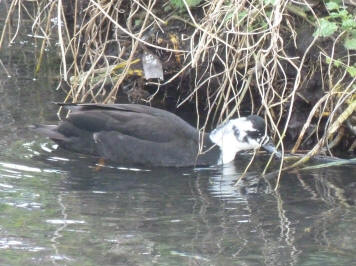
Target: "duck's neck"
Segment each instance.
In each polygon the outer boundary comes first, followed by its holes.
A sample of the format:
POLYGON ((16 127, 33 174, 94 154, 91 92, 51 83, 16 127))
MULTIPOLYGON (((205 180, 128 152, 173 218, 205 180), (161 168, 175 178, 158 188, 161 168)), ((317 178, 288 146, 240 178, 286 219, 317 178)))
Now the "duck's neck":
POLYGON ((218 164, 225 164, 230 162, 234 160, 236 155, 236 151, 235 150, 231 150, 230 147, 224 147, 221 149, 220 147, 220 155, 219 159, 218 164))
POLYGON ((205 134, 204 139, 202 152, 199 155, 197 159, 196 165, 203 165, 201 166, 207 165, 212 166, 210 165, 215 165, 222 164, 224 161, 222 157, 222 153, 220 148, 211 141, 209 137, 209 134, 205 134))
POLYGON ((230 162, 234 160, 237 152, 236 148, 233 146, 231 146, 231 144, 228 140, 215 143, 213 138, 210 137, 210 134, 205 134, 204 139, 204 144, 203 153, 199 155, 198 159, 198 163, 201 163, 201 165, 205 164, 206 165, 216 165, 225 164, 230 162))

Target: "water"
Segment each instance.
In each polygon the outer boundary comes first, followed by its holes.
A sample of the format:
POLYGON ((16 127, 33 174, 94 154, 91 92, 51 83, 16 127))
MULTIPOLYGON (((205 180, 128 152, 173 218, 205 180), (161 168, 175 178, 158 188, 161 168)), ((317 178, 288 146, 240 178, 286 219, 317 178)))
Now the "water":
POLYGON ((40 75, 34 79, 34 60, 32 38, 24 36, 22 40, 1 51, 0 57, 8 72, 1 70, 0 83, 0 265, 352 265, 355 261, 356 235, 355 190, 356 186, 355 165, 283 173, 279 190, 274 192, 275 176, 260 178, 266 157, 260 157, 240 183, 235 184, 249 160, 249 155, 242 155, 237 163, 222 167, 199 169, 142 169, 126 168, 115 165, 98 166, 96 159, 57 150, 51 141, 34 135, 26 126, 36 123, 55 123, 57 109, 51 102, 61 99, 61 93, 54 90, 58 83, 57 70, 58 60, 54 54, 49 54, 40 75))

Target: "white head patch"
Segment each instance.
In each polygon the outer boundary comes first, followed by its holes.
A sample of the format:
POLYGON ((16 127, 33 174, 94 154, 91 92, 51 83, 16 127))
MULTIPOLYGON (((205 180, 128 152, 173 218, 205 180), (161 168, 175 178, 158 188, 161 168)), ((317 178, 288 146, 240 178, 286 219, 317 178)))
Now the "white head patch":
POLYGON ((251 120, 245 117, 241 117, 243 118, 233 119, 221 125, 211 132, 209 136, 211 141, 220 147, 222 153, 219 162, 221 164, 230 162, 230 161, 234 160, 236 153, 243 150, 247 150, 259 148, 261 145, 261 140, 265 132, 259 132, 254 126, 251 120), (256 132, 256 137, 252 137, 247 134, 252 132, 256 132), (262 136, 260 139, 260 134, 262 136))

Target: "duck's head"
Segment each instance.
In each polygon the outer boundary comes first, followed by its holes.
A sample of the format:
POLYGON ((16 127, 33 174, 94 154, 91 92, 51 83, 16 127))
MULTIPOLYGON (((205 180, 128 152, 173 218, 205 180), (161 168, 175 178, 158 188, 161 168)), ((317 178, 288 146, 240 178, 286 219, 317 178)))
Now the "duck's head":
POLYGON ((209 137, 212 142, 219 146, 221 153, 220 163, 227 163, 234 160, 236 153, 240 151, 247 150, 251 150, 256 149, 261 147, 265 149, 270 152, 277 152, 270 140, 269 136, 268 136, 264 119, 256 115, 251 115, 251 116, 234 119, 228 121, 219 126, 214 130, 210 133, 209 137))

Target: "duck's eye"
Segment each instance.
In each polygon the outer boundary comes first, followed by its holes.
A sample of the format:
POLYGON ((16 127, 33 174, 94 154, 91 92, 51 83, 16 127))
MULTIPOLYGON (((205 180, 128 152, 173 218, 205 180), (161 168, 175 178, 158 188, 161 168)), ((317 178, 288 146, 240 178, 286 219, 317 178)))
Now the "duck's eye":
POLYGON ((247 135, 251 138, 252 138, 256 139, 261 137, 264 135, 260 132, 256 131, 247 131, 247 135))
POLYGON ((233 126, 233 129, 235 137, 239 137, 240 133, 239 129, 237 127, 233 126))

